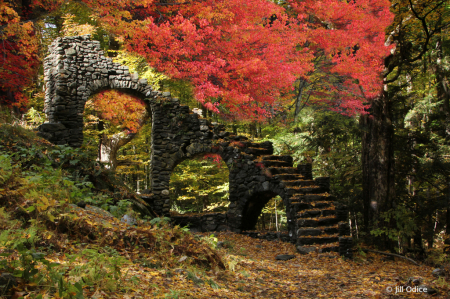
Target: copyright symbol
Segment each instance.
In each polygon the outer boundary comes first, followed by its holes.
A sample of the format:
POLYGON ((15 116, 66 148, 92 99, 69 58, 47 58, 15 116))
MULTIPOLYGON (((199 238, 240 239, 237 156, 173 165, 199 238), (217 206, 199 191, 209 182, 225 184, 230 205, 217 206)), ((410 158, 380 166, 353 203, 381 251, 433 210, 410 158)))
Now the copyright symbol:
POLYGON ((393 291, 392 287, 387 287, 386 290, 389 294, 390 293, 393 291))

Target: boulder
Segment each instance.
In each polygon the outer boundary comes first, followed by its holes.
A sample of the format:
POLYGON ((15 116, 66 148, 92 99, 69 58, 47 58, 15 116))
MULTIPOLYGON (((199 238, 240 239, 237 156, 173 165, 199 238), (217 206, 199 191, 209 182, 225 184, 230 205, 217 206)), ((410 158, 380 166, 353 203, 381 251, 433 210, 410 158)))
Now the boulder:
POLYGON ((441 276, 445 276, 446 275, 445 270, 438 268, 437 268, 433 270, 432 273, 433 275, 437 277, 441 276))
POLYGON ((282 260, 284 261, 289 260, 295 258, 295 255, 278 255, 277 257, 276 255, 276 260, 282 260))

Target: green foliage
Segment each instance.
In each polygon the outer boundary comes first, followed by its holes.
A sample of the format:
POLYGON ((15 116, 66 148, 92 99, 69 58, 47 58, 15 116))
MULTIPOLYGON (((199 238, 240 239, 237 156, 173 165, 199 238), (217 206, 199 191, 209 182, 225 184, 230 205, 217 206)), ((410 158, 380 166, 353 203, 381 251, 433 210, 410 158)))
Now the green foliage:
POLYGON ((148 83, 156 89, 156 91, 160 89, 163 81, 169 79, 166 75, 157 72, 149 66, 144 57, 139 56, 135 53, 131 53, 121 50, 116 51, 110 50, 109 52, 115 55, 114 62, 116 62, 129 67, 129 73, 138 73, 140 79, 147 79, 148 83))
POLYGON ((118 152, 117 159, 120 161, 131 161, 129 165, 119 165, 116 170, 117 175, 126 183, 129 188, 136 191, 149 188, 151 182, 150 177, 150 160, 151 150, 150 146, 151 142, 151 134, 152 126, 151 121, 147 121, 139 130, 137 134, 132 141, 124 145, 118 152))
POLYGON ((164 298, 172 299, 176 299, 180 298, 179 296, 181 295, 181 291, 175 290, 170 290, 170 293, 169 294, 165 294, 164 298))
POLYGON ((209 279, 205 281, 212 287, 210 288, 216 289, 220 289, 220 287, 213 279, 209 279))
POLYGON ((12 173, 11 157, 7 154, 0 151, 0 186, 2 186, 10 177, 12 173))
POLYGON ((33 283, 53 291, 57 290, 61 298, 74 298, 79 299, 83 298, 82 284, 78 282, 73 284, 64 281, 64 276, 67 270, 59 264, 45 259, 45 253, 36 250, 36 242, 39 241, 38 233, 42 228, 32 225, 27 228, 21 228, 17 220, 10 220, 8 215, 2 207, 0 210, 0 227, 13 227, 10 229, 3 230, 0 236, 0 248, 8 248, 9 250, 0 254, 0 271, 12 273, 17 277, 19 277, 28 283, 33 283), (13 258, 17 251, 18 259, 13 258))
POLYGON ((216 249, 217 247, 218 239, 214 234, 210 234, 212 235, 202 237, 201 240, 202 240, 208 244, 212 249, 216 249))
POLYGON ((172 173, 170 183, 170 194, 173 205, 172 210, 182 213, 187 212, 217 212, 226 211, 228 204, 228 180, 229 172, 226 164, 221 160, 220 167, 214 162, 207 159, 196 159, 194 160, 187 160, 176 167, 172 173))
POLYGON ((280 196, 275 196, 274 198, 270 199, 268 203, 264 206, 256 224, 256 229, 261 230, 287 230, 287 222, 286 209, 282 199, 280 196))
POLYGON ((46 118, 45 114, 36 110, 34 107, 31 107, 24 116, 26 121, 27 125, 26 127, 31 128, 35 128, 45 122, 46 118))
POLYGON ((392 209, 380 215, 382 219, 380 219, 378 228, 371 231, 371 234, 375 236, 380 236, 384 235, 391 240, 398 242, 400 246, 406 241, 406 238, 414 236, 414 232, 417 230, 417 226, 413 211, 412 211, 401 204, 394 209, 392 209), (390 223, 395 223, 397 227, 393 227, 390 225, 385 225, 390 223))
POLYGON ((187 270, 187 274, 186 278, 192 281, 197 285, 204 284, 204 281, 197 276, 194 272, 188 271, 187 270))
POLYGON ((161 217, 163 218, 157 217, 150 221, 150 224, 154 225, 158 227, 162 227, 168 225, 169 221, 170 223, 170 218, 166 217, 161 217))
POLYGON ((72 264, 77 264, 68 273, 69 277, 75 278, 80 281, 89 286, 96 286, 103 289, 107 289, 109 291, 114 291, 120 289, 120 282, 125 273, 121 273, 121 269, 127 264, 129 264, 128 260, 120 255, 116 250, 108 247, 103 248, 87 248, 75 254, 68 256, 68 261, 72 264), (81 261, 83 263, 77 263, 81 261))

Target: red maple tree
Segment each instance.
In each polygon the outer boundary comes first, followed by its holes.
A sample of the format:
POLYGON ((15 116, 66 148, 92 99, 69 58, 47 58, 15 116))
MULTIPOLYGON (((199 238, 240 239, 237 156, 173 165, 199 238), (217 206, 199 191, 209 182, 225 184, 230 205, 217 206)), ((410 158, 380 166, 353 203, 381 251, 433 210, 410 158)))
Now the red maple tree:
MULTIPOLYGON (((189 79, 195 88, 195 97, 207 108, 215 112, 239 118, 261 119, 270 116, 269 107, 286 103, 291 97, 295 81, 299 79, 307 80, 314 71, 314 59, 320 49, 332 63, 324 71, 340 75, 342 82, 331 92, 325 92, 322 100, 332 105, 332 109, 361 112, 366 102, 380 91, 381 85, 382 58, 388 53, 389 48, 384 46, 384 31, 392 18, 387 0, 342 1, 338 0, 290 0, 291 8, 286 8, 265 0, 204 0, 200 1, 180 0, 172 3, 152 0, 119 1, 111 0, 82 0, 105 27, 122 41, 128 50, 143 55, 152 66, 176 79, 189 79)), ((32 35, 32 28, 21 21, 27 14, 20 15, 11 8, 9 2, 0 0, 2 25, 11 31, 19 25, 21 32, 8 37, 3 34, 2 41, 11 40, 11 48, 2 51, 6 53, 0 72, 3 78, 12 78, 2 81, 1 90, 14 90, 18 96, 22 87, 30 83, 33 71, 38 63, 36 39, 32 35), (13 69, 14 65, 21 70, 13 69)), ((57 8, 64 1, 34 0, 29 8, 49 11, 57 8)))
POLYGON ((300 21, 308 24, 309 29, 308 33, 309 49, 315 53, 322 53, 331 63, 324 65, 322 71, 325 73, 338 75, 340 80, 339 84, 331 85, 332 90, 325 93, 321 100, 328 104, 332 110, 347 114, 364 113, 364 108, 381 92, 383 79, 381 75, 384 67, 383 60, 389 53, 391 47, 385 45, 385 29, 393 22, 393 15, 389 10, 391 3, 387 0, 364 0, 352 1, 330 0, 289 0, 300 21))

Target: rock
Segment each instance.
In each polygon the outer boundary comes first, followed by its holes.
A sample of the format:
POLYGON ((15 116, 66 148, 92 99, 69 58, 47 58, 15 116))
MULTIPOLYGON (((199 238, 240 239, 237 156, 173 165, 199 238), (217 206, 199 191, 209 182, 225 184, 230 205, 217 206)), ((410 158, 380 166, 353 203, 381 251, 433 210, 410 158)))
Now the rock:
POLYGON ((416 286, 421 284, 423 279, 422 278, 422 277, 415 276, 417 277, 412 277, 408 278, 408 280, 407 284, 410 285, 416 285, 416 286))
POLYGON ((139 74, 136 72, 130 75, 130 76, 132 80, 137 81, 139 78, 139 74))
POLYGON ((65 50, 65 54, 68 56, 71 56, 76 55, 77 52, 76 51, 74 48, 70 48, 65 50))
POLYGON ((276 260, 282 260, 284 261, 289 260, 295 258, 295 255, 278 255, 277 257, 276 255, 276 260))
POLYGON ((162 191, 161 194, 164 195, 169 195, 169 190, 166 189, 162 191))
POLYGON ((222 232, 220 231, 225 231, 229 230, 228 226, 226 225, 219 225, 216 229, 216 231, 222 232))
POLYGON ((420 285, 418 286, 414 288, 416 288, 416 292, 421 292, 426 293, 432 295, 437 294, 437 290, 429 286, 425 285, 420 285))
POLYGON ((86 207, 86 203, 83 201, 79 201, 76 205, 79 207, 84 209, 86 207))
POLYGON ((39 131, 46 132, 52 132, 66 130, 66 128, 63 124, 59 123, 55 123, 47 122, 38 127, 39 131))
POLYGON ((311 247, 297 246, 297 252, 299 252, 301 254, 307 254, 313 252, 317 251, 316 250, 316 247, 311 247))
POLYGON ((438 268, 437 268, 432 271, 432 275, 437 276, 435 277, 444 276, 446 275, 445 270, 438 268))
POLYGON ((115 217, 111 213, 101 208, 94 206, 90 205, 86 205, 85 209, 102 215, 106 217, 115 217))
POLYGON ((121 218, 121 221, 127 223, 129 225, 135 225, 137 222, 135 218, 130 215, 126 214, 121 218))

